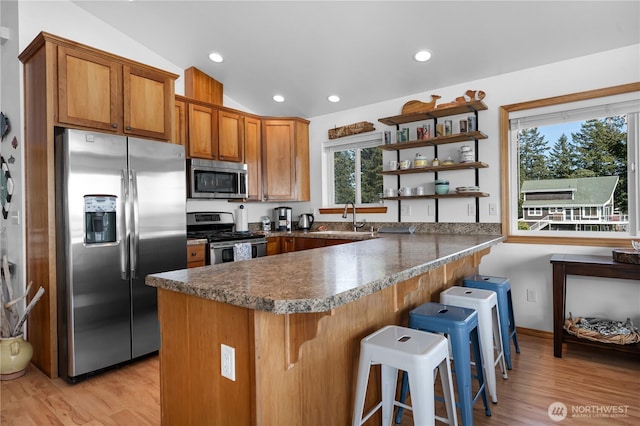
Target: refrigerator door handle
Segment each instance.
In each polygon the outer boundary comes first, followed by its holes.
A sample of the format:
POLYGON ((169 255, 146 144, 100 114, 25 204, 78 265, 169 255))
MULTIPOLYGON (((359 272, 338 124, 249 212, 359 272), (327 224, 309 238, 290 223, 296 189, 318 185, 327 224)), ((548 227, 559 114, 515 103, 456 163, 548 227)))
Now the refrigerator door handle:
POLYGON ((139 233, 139 228, 138 224, 139 216, 138 190, 137 183, 137 174, 135 170, 131 170, 131 196, 133 217, 130 224, 131 232, 131 256, 130 260, 131 264, 131 278, 138 278, 139 233))
POLYGON ((117 227, 118 231, 118 237, 120 245, 120 267, 121 277, 124 281, 130 279, 129 272, 129 257, 128 253, 129 241, 128 216, 128 204, 129 180, 129 176, 126 169, 121 169, 121 210, 119 216, 119 223, 117 227))

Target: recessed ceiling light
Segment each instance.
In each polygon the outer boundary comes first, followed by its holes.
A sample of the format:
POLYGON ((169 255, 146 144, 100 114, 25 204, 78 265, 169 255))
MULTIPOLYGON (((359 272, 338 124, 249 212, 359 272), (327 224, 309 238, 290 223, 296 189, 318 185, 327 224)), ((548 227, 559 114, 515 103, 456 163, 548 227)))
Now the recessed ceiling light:
POLYGON ((285 100, 284 96, 280 95, 274 95, 273 98, 274 101, 277 102, 281 103, 285 101, 285 100))
POLYGON ((422 51, 418 51, 414 56, 414 58, 416 61, 423 62, 427 61, 431 58, 431 54, 430 52, 425 50, 420 50, 422 51))
POLYGON ((328 101, 334 103, 338 102, 340 101, 340 97, 336 95, 332 95, 328 96, 328 101))
POLYGON ((209 55, 210 60, 214 62, 219 63, 223 62, 223 57, 218 53, 214 52, 209 55))

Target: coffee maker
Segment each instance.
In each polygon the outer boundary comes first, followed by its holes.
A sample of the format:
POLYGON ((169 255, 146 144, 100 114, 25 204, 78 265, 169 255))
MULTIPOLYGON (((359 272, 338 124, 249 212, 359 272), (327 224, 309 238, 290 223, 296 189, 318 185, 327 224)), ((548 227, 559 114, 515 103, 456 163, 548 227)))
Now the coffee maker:
POLYGON ((292 208, 283 206, 274 208, 273 215, 274 227, 274 231, 292 232, 292 208))

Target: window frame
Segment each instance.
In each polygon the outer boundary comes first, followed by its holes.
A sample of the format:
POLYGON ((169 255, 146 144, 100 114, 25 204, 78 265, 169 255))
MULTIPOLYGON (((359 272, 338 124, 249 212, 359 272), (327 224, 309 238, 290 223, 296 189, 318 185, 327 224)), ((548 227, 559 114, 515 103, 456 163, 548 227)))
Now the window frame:
MULTIPOLYGON (((612 237, 593 237, 581 235, 571 236, 552 236, 516 235, 511 233, 511 200, 514 181, 511 182, 511 171, 510 128, 509 116, 512 112, 563 104, 606 97, 640 91, 640 82, 636 82, 617 86, 536 100, 506 105, 499 107, 500 151, 501 183, 501 222, 502 234, 506 236, 506 243, 550 244, 567 245, 583 245, 609 247, 619 247, 623 245, 630 245, 631 239, 640 237, 633 234, 636 230, 629 230, 632 234, 616 238, 612 237)), ((640 201, 636 198, 634 207, 630 206, 630 210, 638 214, 640 201)), ((638 164, 636 164, 636 180, 638 172, 638 164)), ((515 183, 519 188, 519 183, 515 183)))
MULTIPOLYGON (((383 144, 383 132, 376 132, 351 136, 325 141, 322 146, 323 168, 323 192, 322 196, 324 209, 330 209, 344 205, 335 204, 334 170, 333 155, 334 152, 352 149, 374 148, 383 144)), ((356 151, 356 175, 361 175, 361 156, 360 151, 356 151)), ((359 208, 376 208, 380 206, 380 203, 354 203, 359 208)), ((356 195, 361 191, 361 183, 356 180, 356 195)))

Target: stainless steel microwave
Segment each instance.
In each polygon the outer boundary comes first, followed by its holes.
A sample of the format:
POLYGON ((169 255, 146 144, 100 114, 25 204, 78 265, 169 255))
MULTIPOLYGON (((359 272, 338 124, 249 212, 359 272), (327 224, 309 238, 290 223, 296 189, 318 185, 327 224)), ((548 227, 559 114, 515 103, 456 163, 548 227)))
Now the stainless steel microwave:
POLYGON ((187 159, 188 186, 188 198, 203 199, 235 199, 247 197, 247 165, 240 163, 198 159, 187 159))

